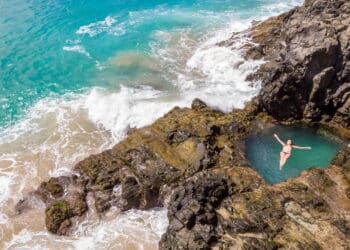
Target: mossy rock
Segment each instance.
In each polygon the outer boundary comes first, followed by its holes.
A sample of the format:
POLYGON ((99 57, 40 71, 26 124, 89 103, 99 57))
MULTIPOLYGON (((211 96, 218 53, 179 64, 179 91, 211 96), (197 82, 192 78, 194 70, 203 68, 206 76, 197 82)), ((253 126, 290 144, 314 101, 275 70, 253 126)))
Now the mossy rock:
POLYGON ((204 149, 201 150, 199 146, 201 141, 194 139, 191 138, 178 145, 176 150, 177 150, 179 157, 186 162, 193 165, 195 164, 199 164, 199 162, 203 156, 204 152, 204 149))
POLYGON ((282 24, 284 15, 279 15, 281 16, 273 17, 269 18, 269 19, 254 26, 251 31, 251 36, 252 38, 255 43, 261 43, 271 36, 271 34, 276 27, 280 27, 282 24))
POLYGON ((64 188, 59 184, 58 179, 59 178, 49 178, 51 179, 47 182, 43 182, 40 187, 40 189, 44 190, 44 192, 41 192, 41 197, 42 195, 43 200, 47 200, 47 195, 46 190, 51 195, 56 198, 60 197, 62 196, 64 192, 64 188))
POLYGON ((63 222, 71 217, 72 217, 73 213, 72 209, 70 208, 69 203, 63 200, 54 200, 53 202, 48 205, 45 211, 46 218, 45 219, 46 226, 49 231, 53 233, 57 233, 60 227, 63 222))
POLYGON ((101 186, 101 190, 107 189, 114 186, 118 181, 118 172, 121 166, 121 162, 118 160, 116 155, 114 155, 112 151, 109 150, 96 155, 91 155, 87 158, 81 161, 74 167, 78 172, 87 177, 91 183, 101 186))

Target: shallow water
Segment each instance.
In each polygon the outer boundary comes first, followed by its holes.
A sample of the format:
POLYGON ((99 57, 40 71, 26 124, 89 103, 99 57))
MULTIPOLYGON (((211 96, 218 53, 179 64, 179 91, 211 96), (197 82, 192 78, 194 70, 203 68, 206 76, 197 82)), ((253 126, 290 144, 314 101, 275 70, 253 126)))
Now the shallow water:
POLYGON ((240 107, 258 93, 260 87, 259 82, 249 83, 244 78, 259 67, 262 61, 245 61, 241 55, 241 46, 248 40, 243 36, 236 36, 234 45, 230 48, 221 47, 216 44, 227 39, 234 33, 249 27, 252 20, 260 20, 282 12, 300 4, 303 0, 241 0, 213 1, 203 0, 139 1, 103 0, 99 1, 43 0, 0 0, 0 249, 22 249, 26 247, 40 249, 157 249, 157 243, 167 226, 166 209, 158 209, 142 212, 133 210, 122 215, 113 209, 107 216, 100 218, 91 210, 75 235, 68 237, 58 237, 47 233, 44 223, 44 207, 40 204, 24 215, 14 215, 14 204, 50 177, 68 173, 77 162, 91 154, 100 152, 111 147, 124 137, 128 128, 146 126, 175 106, 188 106, 195 97, 201 98, 212 106, 227 112, 234 107, 240 107))
POLYGON ((246 155, 255 170, 256 169, 268 183, 276 183, 284 181, 292 177, 296 177, 303 171, 311 167, 325 168, 329 165, 332 159, 342 147, 343 143, 335 137, 329 134, 323 134, 315 129, 311 128, 296 126, 275 126, 275 127, 267 129, 257 135, 253 135, 247 138, 246 143, 246 155), (281 144, 273 137, 274 133, 278 134, 282 141, 290 139, 298 146, 309 146, 313 149, 307 150, 293 149, 292 154, 282 170, 279 170, 279 159, 282 148, 281 144))

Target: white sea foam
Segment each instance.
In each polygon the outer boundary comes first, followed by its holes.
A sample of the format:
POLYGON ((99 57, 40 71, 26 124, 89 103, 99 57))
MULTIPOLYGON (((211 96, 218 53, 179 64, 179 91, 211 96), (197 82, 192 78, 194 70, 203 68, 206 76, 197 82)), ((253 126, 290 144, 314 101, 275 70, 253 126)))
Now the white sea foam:
POLYGON ((106 68, 106 66, 99 61, 97 60, 96 59, 95 64, 97 69, 101 71, 102 70, 106 68))
POLYGON ((32 231, 27 229, 23 229, 10 240, 4 247, 4 249, 12 250, 19 249, 47 250, 56 249, 68 249, 66 250, 74 249, 73 246, 62 237, 53 236, 47 232, 43 231, 32 231))
POLYGON ((7 199, 10 193, 10 188, 13 180, 12 179, 10 174, 4 173, 0 175, 0 203, 7 199))
POLYGON ((118 35, 122 35, 125 33, 125 29, 122 24, 117 24, 117 20, 111 16, 107 16, 104 20, 95 22, 90 24, 79 27, 79 28, 76 32, 76 34, 83 35, 83 34, 87 34, 91 37, 93 37, 103 32, 105 32, 109 34, 118 35))
POLYGON ((82 45, 74 45, 70 46, 63 46, 62 50, 69 51, 79 53, 84 55, 90 58, 91 57, 90 55, 82 45))
POLYGON ((86 107, 88 111, 89 118, 97 124, 111 131, 116 140, 123 138, 129 128, 137 127, 138 128, 147 125, 162 115, 174 105, 178 104, 178 100, 171 101, 161 100, 167 96, 161 92, 148 87, 132 88, 124 87, 122 86, 120 91, 114 93, 110 93, 102 89, 94 88, 89 95, 86 101, 86 107))
POLYGON ((98 249, 118 249, 122 250, 133 249, 155 249, 162 234, 168 225, 166 209, 155 208, 147 211, 133 210, 128 211, 115 216, 107 220, 102 218, 100 221, 92 220, 85 222, 86 226, 80 228, 73 236, 69 237, 56 236, 43 231, 31 231, 27 229, 23 229, 17 234, 6 244, 5 249, 83 249, 89 250, 98 249))
POLYGON ((197 70, 206 75, 209 81, 216 83, 226 83, 229 81, 234 84, 236 81, 237 83, 235 87, 238 91, 246 91, 250 88, 245 79, 247 71, 242 70, 240 66, 246 62, 242 57, 239 52, 230 50, 229 48, 218 46, 213 47, 203 48, 196 51, 194 55, 190 59, 187 63, 188 68, 192 71, 197 70))
POLYGON ((131 210, 121 214, 114 219, 100 223, 95 223, 85 227, 83 232, 77 232, 78 240, 74 241, 74 245, 76 249, 94 249, 98 248, 109 249, 142 249, 147 248, 151 249, 155 247, 161 236, 168 226, 167 213, 166 209, 154 209, 146 211, 131 210))
POLYGON ((303 4, 304 0, 291 0, 289 1, 281 1, 277 3, 275 2, 269 3, 271 4, 266 4, 261 7, 262 11, 264 12, 266 17, 278 14, 291 9, 294 7, 299 6, 303 4))
POLYGON ((86 99, 86 95, 75 95, 68 97, 68 95, 62 98, 51 98, 43 99, 30 109, 26 119, 25 118, 14 126, 0 132, 0 210, 6 209, 8 205, 16 202, 28 192, 37 187, 41 180, 49 177, 47 176, 54 176, 69 172, 73 164, 87 156, 89 153, 95 153, 112 146, 113 142, 109 132, 99 129, 89 120, 86 111, 84 114, 84 100, 82 103, 80 98, 86 99), (68 99, 73 97, 73 101, 68 99))
POLYGON ((154 41, 150 44, 155 55, 160 61, 160 65, 165 65, 167 71, 174 75, 173 85, 177 86, 180 92, 181 100, 180 104, 184 105, 188 105, 192 99, 198 97, 204 100, 211 106, 226 112, 230 111, 234 107, 239 108, 243 107, 244 103, 249 100, 258 93, 260 86, 259 82, 251 83, 245 80, 248 75, 256 70, 263 61, 246 61, 241 54, 241 47, 249 41, 244 35, 235 35, 232 47, 225 47, 218 44, 231 38, 233 32, 242 31, 250 26, 250 20, 241 21, 233 20, 230 24, 221 29, 209 32, 202 37, 195 37, 188 28, 174 31, 159 31, 154 34, 158 41, 154 41))

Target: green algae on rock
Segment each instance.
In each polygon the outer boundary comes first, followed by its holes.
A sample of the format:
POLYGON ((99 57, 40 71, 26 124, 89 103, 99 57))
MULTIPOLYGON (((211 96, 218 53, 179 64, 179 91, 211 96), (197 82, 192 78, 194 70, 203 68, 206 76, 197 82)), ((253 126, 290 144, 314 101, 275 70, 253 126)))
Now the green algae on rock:
POLYGON ((63 222, 66 222, 67 225, 71 225, 70 224, 69 218, 73 216, 73 214, 72 210, 67 202, 63 200, 54 200, 53 202, 48 205, 45 211, 46 218, 45 220, 46 226, 49 231, 53 233, 57 233, 63 222))
POLYGON ((63 195, 64 191, 63 187, 60 185, 57 178, 50 178, 48 182, 44 182, 40 185, 39 189, 41 189, 42 190, 41 195, 42 195, 42 199, 45 200, 49 199, 47 196, 47 195, 51 195, 56 198, 60 197, 63 195))

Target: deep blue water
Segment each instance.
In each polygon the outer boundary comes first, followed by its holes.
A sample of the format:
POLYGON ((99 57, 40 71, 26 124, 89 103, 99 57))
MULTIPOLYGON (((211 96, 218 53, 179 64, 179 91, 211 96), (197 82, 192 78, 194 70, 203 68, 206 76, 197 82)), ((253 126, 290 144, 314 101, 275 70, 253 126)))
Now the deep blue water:
POLYGON ((253 135, 248 138, 246 142, 246 155, 252 165, 264 178, 269 183, 276 183, 287 180, 289 178, 298 176, 302 171, 312 167, 317 167, 324 168, 328 166, 332 159, 341 148, 343 144, 338 139, 327 136, 318 132, 314 128, 299 127, 293 126, 289 127, 285 126, 279 126, 267 129, 257 135, 253 135), (302 146, 309 146, 313 148, 309 150, 292 149, 292 154, 282 170, 279 170, 279 159, 282 146, 273 136, 274 132, 278 134, 282 141, 285 141, 291 139, 295 145, 302 146))

